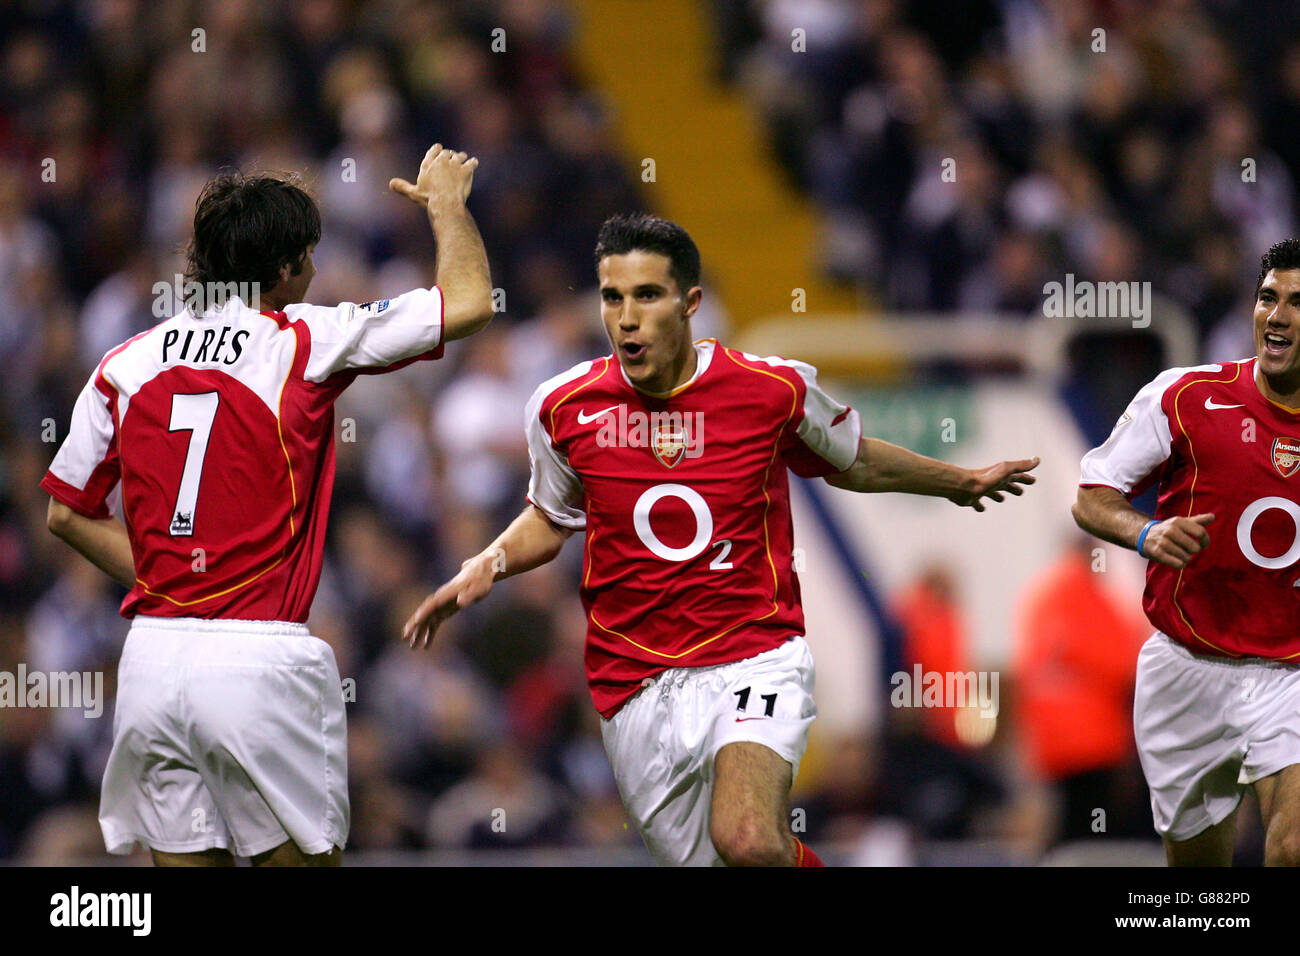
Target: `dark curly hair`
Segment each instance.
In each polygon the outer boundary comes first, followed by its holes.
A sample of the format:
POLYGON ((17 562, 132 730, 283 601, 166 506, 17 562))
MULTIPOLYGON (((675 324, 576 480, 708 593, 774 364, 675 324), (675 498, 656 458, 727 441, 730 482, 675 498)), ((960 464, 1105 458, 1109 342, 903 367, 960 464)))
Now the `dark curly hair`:
POLYGON ((1280 241, 1272 245, 1261 258, 1261 267, 1255 290, 1257 296, 1267 273, 1271 270, 1287 270, 1300 269, 1300 239, 1293 238, 1280 241))
POLYGON ((293 275, 299 275, 308 250, 321 239, 321 219, 318 207, 297 175, 262 173, 248 175, 228 171, 209 181, 196 202, 193 236, 186 251, 187 263, 185 279, 203 284, 256 283, 263 292, 271 290, 278 283, 281 266, 291 265, 293 275))
POLYGON ((643 213, 611 215, 601 226, 595 251, 596 265, 606 256, 626 254, 635 250, 661 254, 669 259, 671 274, 683 294, 700 283, 701 256, 693 240, 681 226, 659 217, 643 213))

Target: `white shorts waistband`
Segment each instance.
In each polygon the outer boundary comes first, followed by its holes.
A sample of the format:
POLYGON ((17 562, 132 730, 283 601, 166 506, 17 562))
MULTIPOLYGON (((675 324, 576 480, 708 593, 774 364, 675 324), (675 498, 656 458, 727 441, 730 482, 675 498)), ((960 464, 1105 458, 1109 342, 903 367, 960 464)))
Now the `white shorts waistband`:
POLYGON ((1211 654, 1196 653, 1183 644, 1163 632, 1157 631, 1152 636, 1163 639, 1172 652, 1187 659, 1207 664, 1218 665, 1231 668, 1262 667, 1285 670, 1295 670, 1300 662, 1293 660, 1278 660, 1254 656, 1236 657, 1228 657, 1211 654))
POLYGON ((177 617, 161 617, 138 615, 132 621, 132 628, 138 628, 174 631, 190 631, 198 633, 239 633, 296 636, 311 636, 306 624, 296 622, 229 619, 208 619, 177 617))

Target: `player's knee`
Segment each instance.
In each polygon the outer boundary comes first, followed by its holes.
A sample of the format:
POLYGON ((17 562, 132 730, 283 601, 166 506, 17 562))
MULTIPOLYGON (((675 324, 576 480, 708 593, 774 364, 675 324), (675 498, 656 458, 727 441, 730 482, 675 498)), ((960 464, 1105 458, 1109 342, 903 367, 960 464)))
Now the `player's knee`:
POLYGON ((786 863, 789 853, 788 840, 773 828, 752 816, 743 815, 731 820, 714 822, 711 826, 711 836, 713 844, 719 855, 728 866, 778 866, 786 863))
POLYGON ((154 865, 158 867, 232 867, 236 866, 234 857, 228 850, 216 848, 206 850, 184 853, 175 853, 150 849, 154 865))
POLYGON ((311 855, 303 853, 301 849, 290 840, 272 849, 252 857, 252 865, 260 867, 332 867, 341 865, 341 850, 338 846, 324 853, 311 855))
POLYGON ((1300 825, 1275 820, 1270 826, 1265 840, 1265 864, 1269 866, 1300 866, 1300 825))

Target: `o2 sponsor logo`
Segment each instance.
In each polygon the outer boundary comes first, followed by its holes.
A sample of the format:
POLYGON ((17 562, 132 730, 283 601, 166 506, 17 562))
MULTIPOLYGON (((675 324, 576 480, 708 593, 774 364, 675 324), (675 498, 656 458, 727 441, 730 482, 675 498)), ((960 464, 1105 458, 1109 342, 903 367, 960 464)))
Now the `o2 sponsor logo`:
MULTIPOLYGON (((1275 570, 1288 567, 1300 560, 1300 505, 1289 499, 1278 496, 1268 496, 1253 501, 1244 509, 1239 519, 1236 530, 1237 543, 1244 557, 1253 564, 1266 570, 1275 570), (1294 534, 1290 547, 1283 553, 1275 557, 1267 557, 1259 553, 1252 543, 1252 532, 1255 522, 1265 513, 1274 509, 1283 511, 1290 517, 1293 524, 1294 534)), ((1299 577, 1293 585, 1300 586, 1299 577)))

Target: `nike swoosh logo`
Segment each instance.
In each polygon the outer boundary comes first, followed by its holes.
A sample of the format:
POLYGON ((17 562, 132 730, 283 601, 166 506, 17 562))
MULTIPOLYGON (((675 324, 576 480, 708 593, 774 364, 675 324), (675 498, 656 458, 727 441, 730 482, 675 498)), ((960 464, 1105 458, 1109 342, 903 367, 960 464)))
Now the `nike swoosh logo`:
POLYGON ((617 409, 620 406, 616 404, 607 408, 592 414, 588 415, 581 409, 577 418, 579 424, 585 425, 606 414, 617 409))
POLYGON ((1207 398, 1204 406, 1207 410, 1224 409, 1228 409, 1244 407, 1242 404, 1226 405, 1221 405, 1214 402, 1211 398, 1207 398))

